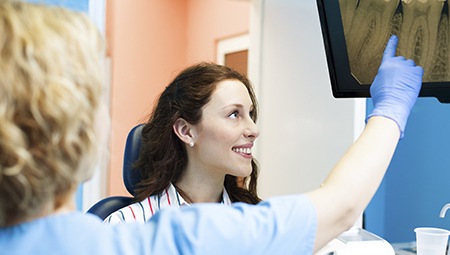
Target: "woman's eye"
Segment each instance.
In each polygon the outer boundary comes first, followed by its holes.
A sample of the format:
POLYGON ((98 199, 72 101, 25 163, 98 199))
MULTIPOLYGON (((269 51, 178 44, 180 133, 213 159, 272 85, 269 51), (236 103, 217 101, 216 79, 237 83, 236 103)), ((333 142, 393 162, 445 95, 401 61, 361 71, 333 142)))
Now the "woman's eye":
POLYGON ((257 113, 253 110, 249 112, 249 115, 251 119, 254 119, 255 117, 255 113, 257 113))
POLYGON ((238 111, 236 111, 232 112, 229 116, 229 117, 234 118, 238 118, 239 114, 238 115, 238 111))

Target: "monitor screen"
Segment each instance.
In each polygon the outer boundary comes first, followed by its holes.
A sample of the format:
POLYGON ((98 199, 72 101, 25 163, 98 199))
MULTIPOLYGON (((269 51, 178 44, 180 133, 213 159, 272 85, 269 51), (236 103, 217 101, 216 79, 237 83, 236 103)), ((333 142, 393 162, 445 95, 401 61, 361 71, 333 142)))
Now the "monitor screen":
POLYGON ((317 0, 318 7, 333 95, 337 98, 362 97, 370 97, 369 88, 377 72, 385 46, 391 35, 396 34, 399 39, 397 54, 413 60, 424 69, 423 85, 419 97, 436 97, 441 102, 450 103, 450 35, 449 6, 447 1, 437 0, 430 1, 416 0, 317 0))

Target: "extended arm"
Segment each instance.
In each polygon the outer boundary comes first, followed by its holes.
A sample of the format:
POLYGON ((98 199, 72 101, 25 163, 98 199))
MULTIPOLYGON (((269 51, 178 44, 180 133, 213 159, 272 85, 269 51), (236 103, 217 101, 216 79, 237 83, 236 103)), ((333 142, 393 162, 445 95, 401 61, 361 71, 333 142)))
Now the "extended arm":
POLYGON ((395 54, 398 41, 397 37, 393 36, 388 43, 377 75, 371 87, 371 94, 375 108, 369 116, 365 130, 360 137, 351 147, 331 171, 321 188, 307 194, 316 206, 318 221, 318 225, 315 246, 316 250, 341 233, 351 227, 367 205, 376 191, 386 171, 399 140, 403 135, 407 119, 420 91, 422 81, 423 69, 415 65, 412 60, 407 60, 403 57, 396 57, 395 54))
POLYGON ((335 166, 325 181, 322 187, 309 193, 308 194, 315 205, 317 210, 318 226, 315 245, 316 250, 338 235, 352 226, 356 220, 361 214, 376 191, 385 173, 395 149, 400 133, 397 124, 392 120, 382 117, 375 117, 370 118, 364 131, 360 137, 335 166))

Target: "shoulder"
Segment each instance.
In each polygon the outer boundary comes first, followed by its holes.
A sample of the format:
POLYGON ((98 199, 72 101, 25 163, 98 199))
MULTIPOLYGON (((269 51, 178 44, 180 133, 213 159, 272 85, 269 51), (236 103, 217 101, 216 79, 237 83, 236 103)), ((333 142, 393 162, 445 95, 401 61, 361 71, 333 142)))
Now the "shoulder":
MULTIPOLYGON (((53 215, 41 218, 8 228, 0 228, 0 254, 22 255, 23 254, 64 254, 68 255, 93 254, 107 254, 109 255, 122 254, 125 249, 131 254, 144 254, 143 247, 137 246, 130 246, 134 238, 129 230, 123 226, 109 226, 103 223, 97 216, 88 213, 74 212, 65 214, 53 215), (120 229, 115 227, 123 227, 120 229), (41 235, 45 232, 45 236, 41 235)), ((149 230, 142 239, 147 239, 153 235, 149 230)))
POLYGON ((178 207, 180 204, 180 197, 178 193, 172 184, 171 184, 159 194, 154 195, 150 196, 143 200, 122 208, 114 212, 105 218, 104 222, 110 224, 115 224, 133 222, 139 222, 143 223, 148 221, 155 213, 165 208, 174 206, 178 207))
POLYGON ((143 216, 142 218, 142 213, 144 210, 144 205, 143 205, 147 199, 143 200, 144 201, 134 203, 120 209, 112 213, 108 216, 105 218, 104 222, 110 224, 117 224, 131 222, 145 222, 143 216))

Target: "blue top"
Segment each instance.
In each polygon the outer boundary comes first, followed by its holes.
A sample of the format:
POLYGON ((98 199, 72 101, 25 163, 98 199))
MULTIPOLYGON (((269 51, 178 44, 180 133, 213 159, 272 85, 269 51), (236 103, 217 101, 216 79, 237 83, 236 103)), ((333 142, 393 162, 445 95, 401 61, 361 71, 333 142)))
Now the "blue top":
POLYGON ((256 206, 236 202, 232 207, 221 204, 198 204, 179 208, 169 207, 154 215, 149 222, 112 225, 104 224, 97 216, 76 212, 50 216, 10 227, 0 228, 0 254, 16 255, 43 254, 49 255, 54 254, 76 255, 91 254, 154 254, 158 255, 185 254, 226 255, 233 254, 284 254, 294 254, 298 255, 312 254, 317 226, 317 219, 315 209, 310 200, 304 195, 291 195, 267 200, 256 206))

